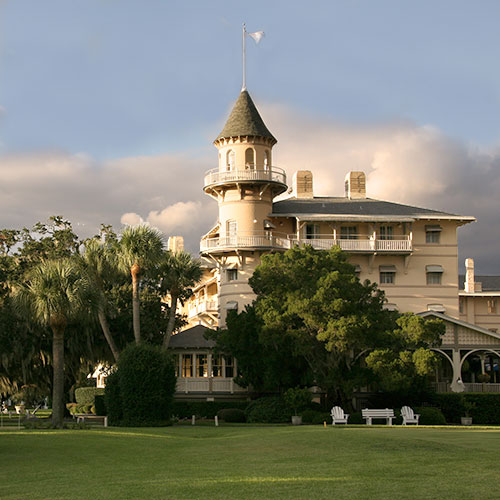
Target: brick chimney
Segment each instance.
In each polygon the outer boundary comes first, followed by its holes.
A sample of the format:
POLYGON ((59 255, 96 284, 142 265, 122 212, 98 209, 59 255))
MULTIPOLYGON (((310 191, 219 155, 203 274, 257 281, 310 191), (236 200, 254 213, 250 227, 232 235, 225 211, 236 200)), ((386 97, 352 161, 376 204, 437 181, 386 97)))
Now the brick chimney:
POLYGON ((366 199, 366 176, 364 172, 360 171, 352 171, 348 172, 345 178, 345 196, 350 199, 366 199))
POLYGON ((300 170, 294 173, 293 180, 293 191, 297 199, 311 199, 314 197, 313 188, 313 176, 311 171, 305 170, 300 170))

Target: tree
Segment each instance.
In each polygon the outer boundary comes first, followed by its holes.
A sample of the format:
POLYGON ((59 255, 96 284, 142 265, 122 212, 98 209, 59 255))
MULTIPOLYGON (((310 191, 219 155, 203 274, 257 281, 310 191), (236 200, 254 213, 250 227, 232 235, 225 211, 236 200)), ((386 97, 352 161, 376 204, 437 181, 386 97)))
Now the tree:
POLYGON ((97 304, 97 315, 104 336, 112 353, 115 362, 117 362, 119 357, 119 351, 110 330, 106 314, 108 303, 105 291, 105 284, 113 279, 116 274, 116 264, 115 255, 111 246, 94 238, 85 241, 84 246, 84 251, 81 257, 81 264, 89 279, 96 294, 97 304))
POLYGON ((118 257, 118 263, 122 270, 130 273, 132 282, 133 329, 136 343, 141 343, 140 318, 140 296, 139 291, 141 275, 147 270, 155 267, 160 261, 162 254, 163 244, 160 232, 155 229, 145 225, 141 225, 134 227, 127 227, 123 233, 120 241, 118 257))
MULTIPOLYGON (((330 400, 345 402, 356 387, 367 385, 374 379, 374 372, 363 364, 364 357, 373 350, 392 349, 396 352, 411 351, 416 345, 424 350, 410 360, 422 373, 429 369, 424 354, 429 345, 440 336, 435 324, 431 324, 425 335, 415 343, 417 329, 413 328, 421 319, 397 323, 398 314, 384 309, 385 295, 371 282, 361 283, 356 276, 354 268, 348 261, 346 255, 337 246, 327 251, 318 251, 309 246, 293 248, 285 253, 265 255, 249 282, 257 296, 254 304, 256 321, 244 331, 254 330, 263 351, 274 351, 278 357, 281 346, 286 345, 292 356, 305 362, 307 376, 326 391, 330 400)), ((228 336, 232 335, 238 340, 241 336, 228 320, 228 336)))
POLYGON ((63 424, 64 406, 64 334, 69 320, 89 309, 93 304, 93 295, 90 283, 85 275, 82 275, 74 260, 68 259, 48 260, 42 262, 29 271, 24 284, 17 290, 16 297, 19 307, 28 312, 35 321, 50 328, 52 332, 52 358, 53 374, 52 421, 54 427, 61 428, 63 424))
POLYGON ((171 336, 175 326, 177 303, 190 297, 192 293, 192 288, 201 278, 202 274, 202 270, 200 261, 192 258, 190 254, 186 252, 174 252, 166 251, 159 268, 159 273, 161 280, 161 291, 170 295, 170 307, 169 318, 164 338, 163 345, 164 350, 168 348, 171 336))

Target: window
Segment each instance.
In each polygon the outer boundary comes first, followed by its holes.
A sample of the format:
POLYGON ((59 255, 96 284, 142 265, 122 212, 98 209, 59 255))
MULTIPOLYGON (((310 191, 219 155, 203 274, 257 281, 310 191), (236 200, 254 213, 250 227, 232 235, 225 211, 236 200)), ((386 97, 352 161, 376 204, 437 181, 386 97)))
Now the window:
POLYGON ((357 227, 355 226, 342 226, 341 229, 340 234, 340 238, 343 239, 357 239, 357 227))
POLYGON ((426 268, 426 281, 427 285, 441 285, 442 279, 443 270, 442 266, 438 265, 427 265, 426 268))
POLYGON ((270 154, 269 150, 266 150, 265 152, 264 165, 264 169, 267 170, 270 168, 270 154))
POLYGON ((495 298, 492 298, 488 299, 488 313, 491 314, 496 314, 497 310, 497 302, 495 298))
POLYGON ((245 152, 245 168, 248 169, 254 169, 255 167, 255 151, 251 148, 247 148, 245 152))
POLYGON ((312 223, 306 225, 306 239, 314 239, 319 237, 319 224, 312 224, 312 223))
POLYGON ((396 268, 394 265, 388 265, 386 266, 380 266, 379 269, 379 283, 382 284, 394 284, 395 282, 396 268))
POLYGON ((235 159, 235 153, 233 150, 229 150, 226 155, 226 170, 229 171, 234 169, 235 159))
POLYGON ((395 272, 390 271, 392 272, 381 271, 380 274, 380 284, 394 284, 395 282, 395 272))
POLYGON ((222 377, 223 375, 223 369, 222 356, 218 355, 212 355, 212 377, 222 377))
POLYGON ((442 230, 441 226, 437 225, 427 225, 425 226, 426 236, 426 243, 436 244, 440 243, 440 235, 442 230))
POLYGON ((360 278, 361 270, 361 269, 360 265, 355 265, 355 271, 354 269, 355 274, 358 279, 360 278))
POLYGON ((443 304, 428 304, 427 306, 427 310, 430 311, 440 312, 441 313, 445 313, 446 311, 445 306, 444 308, 443 304))
POLYGON ((238 269, 228 269, 227 272, 227 280, 230 281, 236 281, 238 278, 238 269))
POLYGON ((459 298, 459 313, 464 313, 465 307, 465 302, 464 298, 459 298))
POLYGON ((183 354, 182 357, 182 377, 192 377, 193 375, 193 355, 191 354, 183 354))
POLYGON ((208 356, 205 354, 198 354, 196 355, 197 363, 197 377, 208 377, 208 356))
POLYGON ((227 233, 230 235, 236 235, 237 233, 237 221, 232 220, 228 220, 227 223, 227 233))
POLYGON ((225 372, 225 376, 226 378, 230 378, 234 377, 234 361, 232 357, 230 356, 224 356, 225 372))
POLYGON ((393 226, 389 226, 384 225, 380 226, 379 235, 379 239, 384 240, 393 240, 393 226))

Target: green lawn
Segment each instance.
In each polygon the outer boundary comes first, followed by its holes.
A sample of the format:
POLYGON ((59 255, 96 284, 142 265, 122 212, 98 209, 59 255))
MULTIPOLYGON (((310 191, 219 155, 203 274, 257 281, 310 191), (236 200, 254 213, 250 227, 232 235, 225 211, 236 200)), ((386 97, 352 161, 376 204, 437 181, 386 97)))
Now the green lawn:
POLYGON ((500 497, 498 487, 499 471, 500 429, 350 427, 292 426, 259 427, 245 426, 198 427, 176 426, 162 429, 101 429, 52 431, 0 429, 0 496, 1 500, 60 499, 85 500, 116 499, 275 499, 440 499, 496 499, 500 497))

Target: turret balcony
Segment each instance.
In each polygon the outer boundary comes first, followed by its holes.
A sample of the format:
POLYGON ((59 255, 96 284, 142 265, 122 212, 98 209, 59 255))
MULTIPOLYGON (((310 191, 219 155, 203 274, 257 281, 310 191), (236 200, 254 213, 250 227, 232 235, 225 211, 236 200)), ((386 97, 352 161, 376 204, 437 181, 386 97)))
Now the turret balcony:
POLYGON ((201 253, 223 252, 241 249, 290 249, 291 243, 285 234, 274 234, 269 231, 260 233, 241 233, 220 237, 215 237, 202 239, 200 243, 200 249, 201 253))
POLYGON ((262 169, 253 168, 247 165, 247 167, 233 168, 229 170, 223 171, 216 169, 209 170, 205 175, 204 180, 204 189, 209 190, 221 186, 233 184, 266 184, 271 183, 277 186, 279 192, 283 192, 287 189, 286 178, 286 174, 284 170, 278 167, 273 167, 262 169))

